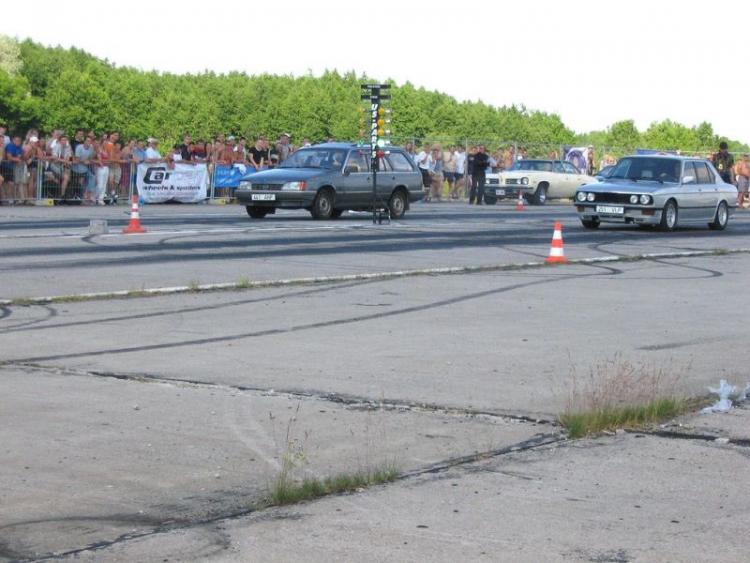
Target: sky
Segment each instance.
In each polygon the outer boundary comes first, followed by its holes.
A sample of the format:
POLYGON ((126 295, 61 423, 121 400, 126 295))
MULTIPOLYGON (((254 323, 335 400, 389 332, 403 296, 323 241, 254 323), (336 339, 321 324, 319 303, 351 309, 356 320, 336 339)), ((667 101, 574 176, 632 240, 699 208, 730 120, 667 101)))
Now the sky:
POLYGON ((36 0, 32 10, 23 2, 3 3, 0 33, 49 45, 75 46, 118 65, 178 73, 203 71, 318 75, 327 69, 364 74, 379 80, 388 79, 446 93, 460 100, 479 100, 498 106, 514 104, 559 115, 576 133, 602 129, 621 119, 633 119, 642 131, 652 122, 670 119, 691 126, 708 120, 716 133, 750 143, 750 126, 746 105, 750 87, 745 56, 749 43, 750 3, 715 4, 690 0, 530 1, 509 3, 475 0, 468 2, 414 2, 387 0, 372 3, 333 0, 237 1, 190 3, 161 2, 112 4, 82 0, 73 3, 36 0))

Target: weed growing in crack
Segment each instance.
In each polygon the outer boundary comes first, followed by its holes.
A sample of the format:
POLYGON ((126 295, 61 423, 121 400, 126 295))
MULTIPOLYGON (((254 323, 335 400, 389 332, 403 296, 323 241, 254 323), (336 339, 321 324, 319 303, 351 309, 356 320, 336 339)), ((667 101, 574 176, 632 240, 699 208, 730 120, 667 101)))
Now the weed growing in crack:
POLYGON ((188 284, 188 290, 191 292, 199 292, 201 288, 200 287, 200 282, 197 280, 190 280, 188 284))
MULTIPOLYGON (((299 439, 294 436, 294 426, 298 418, 301 402, 299 402, 294 413, 287 423, 284 445, 284 449, 278 474, 270 484, 266 502, 266 506, 281 506, 309 500, 332 494, 357 491, 368 487, 393 481, 400 475, 395 460, 373 466, 367 461, 365 467, 352 472, 344 472, 324 478, 309 476, 301 477, 297 476, 308 462, 305 447, 310 435, 307 431, 303 433, 303 438, 299 439)), ((276 419, 270 414, 272 422, 276 419)))
POLYGON ((309 500, 332 494, 356 491, 376 485, 394 481, 399 475, 398 469, 394 466, 385 466, 374 470, 343 473, 322 479, 314 478, 306 478, 299 482, 277 479, 271 489, 268 500, 268 506, 281 506, 309 500))
POLYGON ((590 368, 587 376, 581 378, 572 366, 568 402, 564 412, 558 416, 560 423, 567 429, 570 438, 578 438, 604 431, 610 431, 622 428, 637 428, 680 415, 695 407, 695 401, 690 401, 676 391, 680 373, 670 366, 660 367, 631 363, 618 355, 612 360, 601 362, 590 368))
POLYGON ((251 280, 247 277, 243 276, 244 277, 240 277, 236 284, 236 288, 241 289, 246 289, 251 288, 252 284, 251 280))

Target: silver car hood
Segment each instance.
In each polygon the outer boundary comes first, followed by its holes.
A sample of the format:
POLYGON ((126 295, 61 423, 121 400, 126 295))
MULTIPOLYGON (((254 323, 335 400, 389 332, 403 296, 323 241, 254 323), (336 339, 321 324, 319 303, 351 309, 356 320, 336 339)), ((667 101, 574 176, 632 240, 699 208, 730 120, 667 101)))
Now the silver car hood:
POLYGON ((643 193, 652 193, 668 187, 674 187, 679 185, 679 183, 673 182, 662 182, 641 180, 635 181, 624 179, 607 179, 605 181, 593 184, 587 184, 584 190, 594 192, 619 193, 629 194, 634 193, 640 194, 643 193))

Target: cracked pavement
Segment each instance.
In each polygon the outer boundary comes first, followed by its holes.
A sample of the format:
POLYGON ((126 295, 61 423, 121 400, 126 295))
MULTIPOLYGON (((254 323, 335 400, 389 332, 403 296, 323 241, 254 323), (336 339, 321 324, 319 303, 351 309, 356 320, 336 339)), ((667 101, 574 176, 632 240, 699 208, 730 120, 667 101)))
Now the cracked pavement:
MULTIPOLYGON (((742 386, 750 377, 741 350, 746 339, 745 308, 736 306, 750 272, 750 254, 739 254, 406 278, 127 299, 0 307, 0 560, 163 561, 353 561, 496 560, 513 561, 745 561, 750 542, 746 541, 750 410, 744 405, 727 414, 689 415, 648 431, 569 442, 555 420, 565 405, 571 376, 615 355, 676 371, 679 391, 698 396, 722 377, 742 386), (394 463, 402 476, 394 483, 290 507, 262 508, 269 484, 278 473, 287 438, 298 441, 306 454, 298 475, 321 477, 394 463)), ((439 205, 420 209, 414 224, 427 233, 420 241, 411 234, 366 251, 356 247, 363 228, 328 229, 292 218, 265 222, 269 231, 294 232, 278 257, 208 257, 211 248, 228 248, 215 234, 167 234, 148 248, 147 280, 167 286, 193 267, 205 282, 228 280, 224 272, 205 279, 207 265, 219 273, 226 264, 237 280, 239 264, 288 277, 309 269, 296 258, 308 244, 316 247, 317 272, 360 270, 373 260, 372 271, 383 271, 382 256, 394 258, 388 266, 478 264, 482 254, 450 241, 463 235, 455 222, 462 209, 439 205), (173 257, 194 247, 169 247, 187 237, 209 252, 185 265, 173 257)), ((39 295, 37 271, 68 292, 80 272, 81 290, 130 288, 139 273, 137 261, 123 260, 69 236, 71 265, 60 258, 61 240, 46 235, 64 228, 45 220, 34 230, 35 209, 28 220, 5 230, 0 247, 20 249, 0 258, 1 297, 39 295), (28 244, 35 267, 24 273, 22 251, 28 244)), ((617 239, 607 253, 750 247, 750 222, 741 216, 725 237, 697 229, 666 235, 623 229, 587 233, 586 256, 617 239)), ((529 214, 529 240, 514 238, 492 259, 510 263, 522 252, 544 257, 549 240, 547 220, 568 210, 555 206, 529 214)), ((268 234, 244 230, 223 212, 210 210, 201 227, 229 229, 232 248, 261 243, 268 234)), ((486 228, 490 218, 508 213, 500 206, 468 219, 463 234, 486 228)), ((164 225, 185 232, 194 218, 179 208, 164 225)), ((145 239, 102 239, 127 254, 145 239)))

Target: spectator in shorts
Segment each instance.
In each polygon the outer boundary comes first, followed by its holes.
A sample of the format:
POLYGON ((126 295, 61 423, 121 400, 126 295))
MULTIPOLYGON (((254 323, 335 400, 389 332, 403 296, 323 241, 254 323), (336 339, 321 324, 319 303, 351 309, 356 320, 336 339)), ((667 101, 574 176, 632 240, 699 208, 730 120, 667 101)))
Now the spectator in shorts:
POLYGON ((5 148, 5 159, 3 163, 3 172, 6 182, 6 192, 8 195, 9 204, 13 204, 17 200, 22 197, 18 192, 23 190, 23 183, 25 180, 25 164, 23 160, 24 151, 20 136, 14 135, 11 141, 5 148))
POLYGON ((457 199, 455 192, 455 173, 456 165, 453 147, 448 147, 443 152, 442 156, 443 160, 443 175, 448 185, 448 189, 449 199, 457 199))
POLYGON ((81 177, 84 181, 84 201, 89 204, 95 204, 96 189, 95 176, 92 170, 94 160, 96 156, 96 151, 93 145, 94 135, 89 135, 84 138, 83 143, 78 145, 74 153, 74 163, 71 169, 72 173, 71 179, 76 181, 81 177))
POLYGON ((443 163, 442 150, 440 146, 436 145, 431 149, 428 159, 428 165, 430 176, 431 185, 430 186, 430 199, 439 202, 441 201, 442 192, 444 180, 443 169, 443 163))
POLYGON ((23 198, 25 203, 32 203, 36 196, 36 189, 39 171, 43 165, 43 160, 45 156, 45 150, 43 145, 37 136, 33 135, 29 137, 27 144, 24 147, 23 159, 26 164, 25 187, 23 198))
POLYGON ((57 140, 52 149, 51 153, 52 161, 50 164, 50 170, 55 180, 60 186, 60 200, 66 200, 67 196, 67 189, 70 178, 70 171, 69 167, 72 156, 72 151, 67 135, 61 135, 57 140))
POLYGON ((108 186, 109 194, 109 203, 113 205, 117 203, 119 196, 119 190, 123 174, 123 146, 119 139, 119 134, 115 133, 109 138, 112 142, 110 158, 108 186), (113 135, 115 139, 112 141, 113 135))
POLYGON ((736 178, 738 193, 737 207, 742 209, 748 197, 748 193, 750 185, 750 155, 747 154, 743 154, 741 159, 736 166, 736 178))
POLYGON ((466 168, 466 154, 464 146, 459 145, 454 152, 453 156, 455 163, 454 183, 456 196, 455 199, 459 199, 461 196, 466 197, 466 188, 464 179, 466 168))

